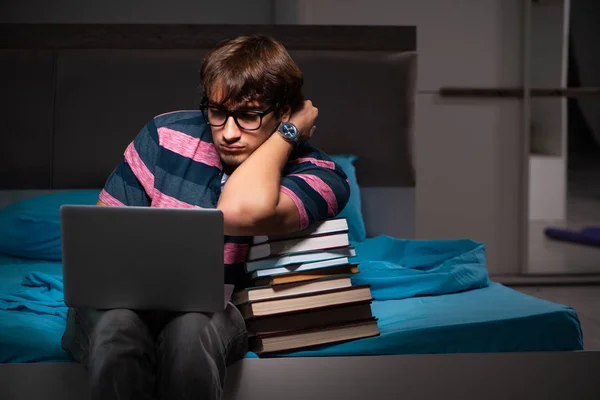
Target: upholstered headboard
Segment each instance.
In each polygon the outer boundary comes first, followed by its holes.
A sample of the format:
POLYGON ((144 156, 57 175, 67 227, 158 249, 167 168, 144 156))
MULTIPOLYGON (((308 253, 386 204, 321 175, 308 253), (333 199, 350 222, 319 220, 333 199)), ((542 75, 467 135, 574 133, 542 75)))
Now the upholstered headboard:
POLYGON ((40 189, 47 190, 101 187, 126 147, 143 125, 156 115, 173 110, 196 108, 200 100, 198 71, 204 55, 221 40, 241 34, 267 33, 282 41, 305 75, 305 94, 319 108, 318 131, 313 140, 314 144, 330 154, 354 154, 359 156, 356 166, 360 188, 391 188, 414 187, 415 181, 412 160, 413 115, 416 66, 416 31, 414 27, 325 26, 153 25, 0 25, 0 113, 3 123, 0 139, 0 189, 40 189))

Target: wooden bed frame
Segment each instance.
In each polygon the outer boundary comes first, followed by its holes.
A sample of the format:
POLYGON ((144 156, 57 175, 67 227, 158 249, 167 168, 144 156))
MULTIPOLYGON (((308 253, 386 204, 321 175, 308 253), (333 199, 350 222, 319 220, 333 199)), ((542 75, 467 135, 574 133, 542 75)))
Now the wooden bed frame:
MULTIPOLYGON (((126 146, 144 124, 154 116, 171 110, 191 108, 198 104, 198 70, 202 56, 220 40, 236 35, 258 32, 273 35, 284 43, 305 74, 307 96, 320 108, 319 135, 315 135, 314 144, 330 154, 357 154, 361 160, 356 164, 368 236, 387 234, 397 237, 412 238, 413 189, 416 184, 412 150, 414 96, 416 77, 416 27, 180 25, 0 25, 0 81, 5 89, 0 105, 9 135, 0 135, 0 187, 3 191, 0 204, 36 193, 64 189, 101 188, 126 146)), ((600 390, 596 376, 600 362, 599 353, 586 352, 544 353, 256 359, 244 359, 229 368, 225 398, 230 399, 336 398, 359 399, 374 397, 383 399, 472 398, 504 399, 508 398, 583 399, 600 390)), ((80 400, 90 397, 87 376, 82 367, 74 363, 0 364, 0 399, 45 399, 80 400)))

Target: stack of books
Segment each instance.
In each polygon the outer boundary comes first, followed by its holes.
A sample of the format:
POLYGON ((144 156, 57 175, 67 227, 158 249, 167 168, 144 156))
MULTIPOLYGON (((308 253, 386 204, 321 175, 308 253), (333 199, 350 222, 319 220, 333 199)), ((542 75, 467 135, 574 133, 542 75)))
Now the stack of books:
POLYGON ((286 351, 379 335, 376 318, 372 315, 371 307, 372 297, 369 285, 352 285, 351 275, 359 273, 358 264, 349 261, 356 253, 349 241, 347 220, 343 217, 320 222, 293 234, 281 236, 256 236, 250 248, 245 268, 252 282, 251 286, 234 294, 232 300, 244 317, 249 334, 250 350, 258 354, 286 351))

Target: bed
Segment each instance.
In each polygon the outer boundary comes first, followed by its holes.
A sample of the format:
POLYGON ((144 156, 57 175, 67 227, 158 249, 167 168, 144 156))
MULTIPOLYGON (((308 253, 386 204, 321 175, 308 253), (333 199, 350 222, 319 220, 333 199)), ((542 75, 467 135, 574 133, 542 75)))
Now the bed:
MULTIPOLYGON (((565 306, 544 301, 519 293, 494 282, 485 283, 484 265, 471 265, 473 276, 479 276, 479 281, 469 278, 469 285, 476 288, 459 291, 442 289, 442 281, 457 280, 448 267, 431 269, 413 282, 402 282, 390 291, 388 282, 385 287, 376 285, 382 274, 371 268, 369 277, 355 278, 356 283, 373 283, 373 295, 377 300, 372 305, 373 314, 379 319, 380 336, 275 355, 269 357, 302 357, 461 353, 577 350, 582 348, 582 336, 576 312, 565 306), (444 278, 425 276, 432 274, 444 274, 444 278), (447 294, 433 295, 436 291, 447 294)), ((3 256, 0 260, 2 282, 0 286, 0 321, 3 327, 0 337, 0 363, 72 361, 59 344, 64 331, 67 308, 62 301, 61 263, 17 258, 3 256)), ((392 247, 402 243, 386 237, 378 237, 356 244, 358 259, 376 259, 377 255, 369 248, 392 247)), ((468 267, 465 263, 455 268, 454 274, 464 274, 468 267)), ((408 257, 393 257, 395 266, 408 257)), ((256 354, 248 353, 245 358, 258 358, 256 354)), ((404 278, 413 276, 396 274, 404 278)))
MULTIPOLYGON (((368 397, 379 387, 386 389, 377 398, 396 398, 406 393, 420 394, 412 382, 390 379, 390 371, 405 371, 418 364, 429 374, 447 375, 448 366, 460 365, 485 381, 493 382, 494 367, 512 362, 546 371, 547 376, 562 376, 567 364, 578 381, 600 364, 597 356, 583 351, 583 338, 577 314, 572 308, 526 296, 490 280, 485 267, 485 245, 472 240, 413 240, 413 188, 417 183, 413 163, 413 116, 417 62, 416 27, 348 27, 113 25, 0 25, 0 51, 3 91, 1 108, 9 134, 0 136, 0 206, 0 262, 0 399, 43 398, 79 399, 89 397, 85 371, 59 347, 66 314, 62 294, 58 208, 63 204, 93 204, 102 185, 134 134, 152 117, 167 111, 197 106, 197 70, 202 55, 222 38, 253 32, 273 34, 284 43, 305 74, 307 96, 320 108, 319 135, 315 135, 314 144, 331 154, 349 175, 353 196, 343 212, 348 219, 361 270, 353 282, 370 284, 375 300, 372 305, 381 336, 258 358, 253 352, 229 369, 225 398, 281 398, 295 392, 300 398, 368 397), (480 355, 500 356, 497 364, 485 366, 480 355), (550 354, 557 354, 563 364, 549 365, 550 354), (341 129, 339 121, 351 121, 352 129, 341 129), (359 380, 363 384, 340 385, 343 381, 359 380), (335 382, 339 386, 335 392, 324 387, 335 382)), ((467 393, 458 380, 445 380, 450 393, 467 393)), ((595 387, 592 378, 578 389, 578 399, 595 387)), ((546 386, 543 393, 557 395, 563 392, 546 386)), ((498 389, 490 398, 507 392, 498 389)), ((510 379, 526 379, 525 373, 510 379)))

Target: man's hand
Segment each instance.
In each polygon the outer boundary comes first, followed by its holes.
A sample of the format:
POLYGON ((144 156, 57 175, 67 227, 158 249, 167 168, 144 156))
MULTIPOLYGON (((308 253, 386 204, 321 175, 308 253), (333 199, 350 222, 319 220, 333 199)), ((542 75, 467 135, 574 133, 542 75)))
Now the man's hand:
MULTIPOLYGON (((280 192, 281 173, 294 147, 277 133, 273 134, 243 162, 231 175, 225 184, 217 206, 224 213, 225 227, 225 234, 236 236, 247 236, 271 234, 283 234, 298 230, 300 226, 300 219, 297 207, 292 199, 285 194, 280 192)), ((283 116, 283 120, 289 120, 298 128, 301 134, 301 140, 308 140, 315 132, 314 123, 318 115, 318 109, 314 107, 311 101, 307 100, 289 119, 289 113, 283 116)))
POLYGON ((305 100, 300 108, 293 113, 291 117, 290 122, 294 124, 297 127, 301 134, 301 140, 304 141, 310 139, 314 133, 316 128, 314 125, 315 121, 318 116, 318 109, 314 106, 310 100, 305 100))

